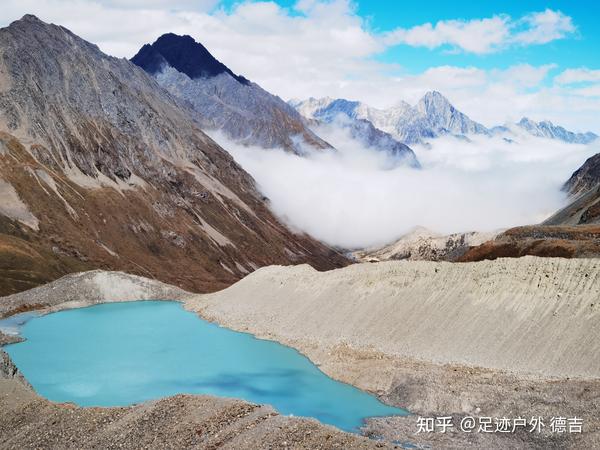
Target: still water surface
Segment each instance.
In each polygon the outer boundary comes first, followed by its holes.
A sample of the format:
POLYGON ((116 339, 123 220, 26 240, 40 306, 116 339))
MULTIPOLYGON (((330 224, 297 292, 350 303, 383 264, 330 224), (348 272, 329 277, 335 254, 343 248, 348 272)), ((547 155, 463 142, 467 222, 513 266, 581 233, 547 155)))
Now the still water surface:
POLYGON ((277 343, 258 339, 249 334, 236 332, 205 321, 175 302, 151 301, 102 304, 85 308, 68 310, 28 319, 19 331, 26 341, 4 347, 17 366, 40 395, 57 402, 73 402, 82 406, 121 406, 181 393, 200 394, 240 398, 253 402, 271 404, 282 414, 312 417, 347 431, 357 431, 366 417, 407 414, 405 410, 385 405, 373 396, 351 386, 331 379, 297 351, 277 343))

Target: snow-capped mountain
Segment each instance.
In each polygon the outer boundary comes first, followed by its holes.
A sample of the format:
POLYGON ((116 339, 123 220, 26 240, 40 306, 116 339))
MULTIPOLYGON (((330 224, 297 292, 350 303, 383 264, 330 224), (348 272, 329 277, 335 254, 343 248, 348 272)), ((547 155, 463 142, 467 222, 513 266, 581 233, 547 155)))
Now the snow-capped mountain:
POLYGON ((545 121, 537 122, 524 117, 515 125, 518 127, 526 131, 533 136, 559 140, 569 143, 587 144, 597 139, 597 135, 591 132, 581 133, 577 133, 567 130, 561 126, 555 125, 549 121, 545 121))
POLYGON ((342 128, 348 131, 351 138, 358 141, 364 146, 373 150, 386 152, 393 160, 393 165, 405 164, 418 169, 420 165, 416 156, 410 147, 396 139, 390 134, 375 127, 371 121, 356 116, 354 109, 362 107, 358 103, 342 99, 332 100, 322 100, 323 104, 329 102, 328 107, 321 108, 318 100, 314 103, 298 104, 301 113, 315 121, 315 125, 322 123, 342 128))
POLYGON ((426 140, 448 134, 460 135, 469 134, 489 134, 489 130, 459 111, 439 92, 433 91, 426 93, 414 107, 404 101, 389 109, 377 109, 360 102, 329 98, 317 99, 312 98, 305 101, 292 101, 291 104, 303 115, 308 118, 321 119, 337 115, 341 113, 356 119, 363 119, 372 123, 374 127, 392 135, 396 139, 406 144, 422 143, 426 140))
POLYGON ((397 140, 406 144, 422 143, 428 140, 448 134, 461 138, 472 134, 502 136, 506 141, 514 142, 514 137, 525 132, 533 136, 571 143, 587 144, 599 138, 592 132, 580 133, 572 132, 549 121, 536 122, 525 117, 518 122, 487 128, 455 108, 443 95, 436 91, 432 91, 425 94, 414 107, 403 101, 388 109, 378 109, 361 102, 327 97, 319 99, 311 98, 304 101, 293 100, 289 102, 305 117, 320 120, 326 120, 343 113, 349 117, 368 121, 376 128, 390 134, 397 140))
POLYGON ((432 91, 425 94, 421 99, 416 106, 416 110, 430 123, 433 130, 438 134, 450 133, 455 135, 478 134, 489 134, 489 130, 484 126, 472 120, 466 115, 455 108, 443 95, 436 91, 432 91))
POLYGON ((180 36, 171 33, 160 36, 156 42, 144 45, 131 61, 153 76, 161 86, 177 97, 187 101, 197 111, 199 119, 205 128, 221 130, 229 137, 243 144, 256 145, 266 148, 280 147, 296 153, 302 153, 304 143, 318 149, 331 148, 328 144, 317 136, 308 128, 304 118, 293 108, 277 96, 271 94, 242 76, 234 74, 230 69, 213 57, 206 48, 189 36, 180 36))

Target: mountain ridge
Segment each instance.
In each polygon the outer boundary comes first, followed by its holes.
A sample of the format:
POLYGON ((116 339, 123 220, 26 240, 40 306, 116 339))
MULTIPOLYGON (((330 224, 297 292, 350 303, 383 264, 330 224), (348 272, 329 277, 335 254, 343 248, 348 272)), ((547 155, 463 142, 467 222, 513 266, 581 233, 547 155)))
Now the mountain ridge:
POLYGON ((326 98, 320 99, 311 98, 304 101, 292 101, 291 103, 300 113, 309 118, 316 118, 336 114, 344 114, 351 118, 367 120, 377 128, 389 134, 399 141, 407 145, 423 143, 427 140, 449 134, 462 135, 466 133, 489 134, 489 129, 474 121, 458 110, 442 95, 436 91, 430 91, 425 94, 414 107, 404 101, 389 109, 378 109, 361 102, 342 99, 326 98))
POLYGON ((592 132, 577 133, 567 130, 563 127, 558 125, 554 125, 551 121, 545 120, 538 122, 535 121, 526 117, 524 117, 515 125, 523 129, 533 136, 560 140, 564 142, 583 144, 587 144, 597 139, 599 136, 592 132))
POLYGON ((200 129, 202 122, 189 105, 170 94, 142 69, 127 60, 110 57, 63 27, 47 24, 30 15, 0 30, 0 190, 12 199, 0 212, 0 271, 25 249, 44 265, 56 264, 57 272, 39 272, 38 278, 24 271, 18 283, 0 286, 3 294, 28 287, 27 280, 47 281, 80 267, 121 270, 161 279, 194 291, 210 291, 223 288, 262 265, 308 262, 324 270, 348 263, 342 255, 307 236, 292 233, 273 216, 264 197, 257 190, 255 181, 220 147, 200 129))
POLYGON ((145 44, 131 61, 146 71, 164 88, 177 97, 191 105, 205 129, 220 130, 229 138, 244 145, 255 145, 265 148, 281 148, 297 154, 303 154, 306 146, 321 150, 331 149, 330 145, 309 129, 305 119, 293 108, 281 99, 240 75, 234 74, 229 68, 213 57, 205 47, 189 36, 180 36, 171 33, 160 36, 153 44, 145 44))
POLYGON ((289 101, 304 117, 311 118, 341 113, 350 117, 369 121, 377 128, 388 133, 401 142, 408 144, 426 143, 427 140, 450 134, 462 138, 469 135, 505 136, 505 140, 514 141, 507 136, 515 137, 519 130, 537 137, 560 140, 569 143, 588 144, 599 138, 594 132, 575 133, 549 121, 536 122, 525 117, 515 124, 509 124, 487 128, 460 111, 445 97, 437 91, 427 91, 414 106, 402 101, 392 107, 384 109, 374 108, 363 102, 329 97, 318 98, 311 97, 305 100, 294 99, 289 101))

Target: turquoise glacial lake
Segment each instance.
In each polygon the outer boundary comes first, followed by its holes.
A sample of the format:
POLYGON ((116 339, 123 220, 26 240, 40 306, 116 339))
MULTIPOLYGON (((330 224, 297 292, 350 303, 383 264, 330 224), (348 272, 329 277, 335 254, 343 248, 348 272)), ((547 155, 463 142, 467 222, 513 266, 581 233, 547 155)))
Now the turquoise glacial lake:
POLYGON ((182 393, 231 397, 274 406, 281 414, 316 418, 323 423, 333 425, 343 430, 357 432, 366 417, 408 414, 405 410, 385 405, 375 397, 354 387, 329 378, 305 357, 293 349, 274 342, 258 339, 249 334, 232 331, 201 319, 195 314, 184 310, 179 302, 141 301, 104 304, 78 309, 67 310, 38 317, 33 316, 20 326, 20 334, 26 341, 4 347, 16 365, 39 394, 55 402, 73 402, 81 406, 122 406, 182 393))

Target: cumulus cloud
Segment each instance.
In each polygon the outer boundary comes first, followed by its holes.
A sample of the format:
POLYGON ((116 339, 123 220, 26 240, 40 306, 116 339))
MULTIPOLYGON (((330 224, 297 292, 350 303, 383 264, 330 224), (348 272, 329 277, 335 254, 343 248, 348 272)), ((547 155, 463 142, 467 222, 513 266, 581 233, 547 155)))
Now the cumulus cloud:
POLYGON ((573 69, 568 69, 564 71, 555 77, 554 81, 560 85, 576 83, 595 82, 600 82, 600 70, 593 70, 586 68, 577 68, 573 69))
POLYGON ((400 167, 390 170, 382 154, 362 147, 342 133, 318 129, 339 151, 314 153, 301 157, 280 151, 239 146, 217 134, 213 137, 255 178, 261 191, 270 199, 272 209, 284 221, 294 228, 308 233, 330 244, 346 248, 357 248, 381 245, 393 241, 416 226, 424 226, 434 231, 444 233, 474 230, 485 231, 542 221, 565 203, 565 197, 560 191, 561 185, 586 158, 600 149, 523 136, 517 137, 518 143, 509 143, 499 138, 477 137, 470 143, 447 137, 433 141, 431 148, 414 147, 423 166, 422 170, 400 167))
POLYGON ((466 20, 452 20, 440 21, 435 24, 427 23, 409 28, 398 28, 385 36, 385 42, 391 45, 404 44, 412 46, 420 46, 432 49, 444 46, 448 46, 467 52, 479 54, 494 52, 513 44, 525 45, 543 44, 565 37, 576 30, 571 18, 561 12, 548 9, 542 12, 537 12, 529 14, 520 19, 516 20, 507 15, 497 15, 489 18, 466 20))
POLYGON ((576 31, 576 28, 573 23, 572 18, 559 11, 554 11, 550 9, 546 9, 545 11, 532 13, 527 15, 521 19, 520 23, 525 29, 517 33, 513 36, 512 41, 523 45, 540 44, 544 44, 556 40, 561 39, 576 31))
POLYGON ((493 51, 506 42, 510 34, 509 29, 509 16, 495 16, 490 18, 469 20, 470 21, 456 20, 440 21, 434 25, 427 23, 407 29, 399 28, 386 35, 385 42, 391 45, 405 44, 412 46, 420 46, 432 49, 445 45, 449 45, 468 52, 477 53, 487 53, 493 51))

